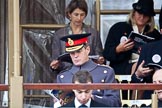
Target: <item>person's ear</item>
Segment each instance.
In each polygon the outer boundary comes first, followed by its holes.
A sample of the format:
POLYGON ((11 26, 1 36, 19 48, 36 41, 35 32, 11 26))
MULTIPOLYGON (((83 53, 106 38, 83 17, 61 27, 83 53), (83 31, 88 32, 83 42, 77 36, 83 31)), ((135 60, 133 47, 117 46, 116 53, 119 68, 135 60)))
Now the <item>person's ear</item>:
POLYGON ((71 15, 68 11, 68 15, 70 22, 71 20, 71 15))
POLYGON ((86 49, 89 55, 90 51, 90 46, 87 46, 86 49))

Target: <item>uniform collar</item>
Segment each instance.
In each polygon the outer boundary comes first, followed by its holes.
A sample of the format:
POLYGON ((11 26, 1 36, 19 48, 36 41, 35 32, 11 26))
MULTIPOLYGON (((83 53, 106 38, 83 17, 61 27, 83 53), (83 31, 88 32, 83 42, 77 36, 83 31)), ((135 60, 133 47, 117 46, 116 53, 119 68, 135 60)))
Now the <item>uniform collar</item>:
POLYGON ((131 27, 133 27, 133 31, 136 33, 141 34, 143 34, 143 33, 145 26, 142 30, 142 33, 139 33, 139 31, 137 25, 136 24, 131 27))
POLYGON ((74 75, 77 71, 82 70, 86 70, 90 72, 95 68, 97 67, 97 64, 92 61, 93 60, 88 60, 87 62, 80 66, 77 66, 73 65, 71 69, 71 70, 74 75))

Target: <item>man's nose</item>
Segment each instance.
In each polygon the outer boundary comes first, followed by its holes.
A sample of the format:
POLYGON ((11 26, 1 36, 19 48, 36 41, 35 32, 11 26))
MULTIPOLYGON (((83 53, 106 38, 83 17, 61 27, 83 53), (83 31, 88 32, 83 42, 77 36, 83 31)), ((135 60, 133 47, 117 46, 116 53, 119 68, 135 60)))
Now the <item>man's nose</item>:
POLYGON ((84 93, 82 93, 82 99, 85 99, 86 98, 86 94, 84 93))
POLYGON ((80 20, 81 19, 81 15, 79 15, 76 17, 80 20))
POLYGON ((74 52, 74 57, 77 58, 78 57, 78 53, 76 52, 74 52))

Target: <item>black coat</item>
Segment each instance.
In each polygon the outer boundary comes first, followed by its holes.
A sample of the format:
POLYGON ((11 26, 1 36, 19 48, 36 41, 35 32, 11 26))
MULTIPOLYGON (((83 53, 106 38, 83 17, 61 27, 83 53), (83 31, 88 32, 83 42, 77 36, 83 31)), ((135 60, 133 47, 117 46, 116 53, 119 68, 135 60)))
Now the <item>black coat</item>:
MULTIPOLYGON (((149 63, 155 63, 162 66, 162 49, 161 51, 162 44, 162 40, 160 40, 158 41, 144 45, 142 48, 139 59, 137 65, 137 69, 138 67, 144 59, 145 63, 144 65, 145 65, 149 63)), ((152 77, 153 73, 149 75, 148 76, 143 78, 143 81, 140 80, 136 78, 135 72, 132 76, 132 83, 142 83, 146 82, 148 83, 152 83, 152 77)), ((153 92, 148 93, 146 91, 143 98, 151 98, 151 93, 153 92)))
MULTIPOLYGON (((109 62, 110 60, 110 66, 115 70, 115 74, 123 75, 128 74, 130 74, 132 65, 129 61, 131 57, 132 52, 130 49, 129 51, 118 54, 116 52, 116 48, 119 44, 121 39, 121 37, 126 36, 124 37, 128 37, 131 31, 133 31, 133 29, 131 25, 126 22, 119 22, 112 26, 108 34, 108 35, 105 45, 103 53, 103 55, 109 62)), ((149 27, 150 26, 145 27, 144 34, 150 37, 156 38, 154 39, 157 40, 161 39, 161 36, 159 32, 158 32, 155 28, 153 32, 149 33, 146 34, 146 30, 147 32, 149 27)))
MULTIPOLYGON (((93 100, 91 100, 90 106, 91 108, 96 107, 100 108, 103 107, 107 108, 107 106, 103 104, 97 102, 93 100)), ((70 108, 75 108, 75 106, 74 101, 71 102, 59 108, 69 107, 70 108)))
MULTIPOLYGON (((158 64, 162 66, 162 49, 161 51, 162 45, 162 40, 161 40, 151 43, 148 44, 143 46, 141 51, 139 59, 137 63, 137 69, 138 67, 144 59, 145 63, 144 65, 145 65, 149 63, 154 63, 158 64), (155 57, 157 58, 154 58, 155 57)), ((152 74, 144 78, 143 79, 142 83, 143 82, 152 83, 152 75, 154 74, 152 74)), ((140 82, 139 81, 139 80, 134 77, 136 76, 132 76, 132 81, 136 83, 140 82)))
POLYGON ((160 100, 158 100, 158 107, 162 108, 160 107, 162 107, 162 101, 160 100))

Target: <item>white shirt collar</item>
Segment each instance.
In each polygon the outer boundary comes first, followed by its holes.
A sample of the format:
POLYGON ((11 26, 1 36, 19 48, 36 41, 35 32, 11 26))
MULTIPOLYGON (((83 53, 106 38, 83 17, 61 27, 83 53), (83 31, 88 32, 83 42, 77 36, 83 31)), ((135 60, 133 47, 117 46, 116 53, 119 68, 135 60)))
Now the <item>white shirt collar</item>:
MULTIPOLYGON (((75 108, 80 108, 78 107, 82 105, 77 99, 77 98, 74 99, 75 108)), ((89 100, 85 105, 89 108, 90 108, 91 99, 89 99, 89 100)))
MULTIPOLYGON (((138 29, 137 25, 133 25, 133 31, 136 33, 140 34, 138 29)), ((143 34, 143 33, 144 32, 140 33, 143 34)), ((142 32, 144 29, 143 27, 143 29, 142 32)))

